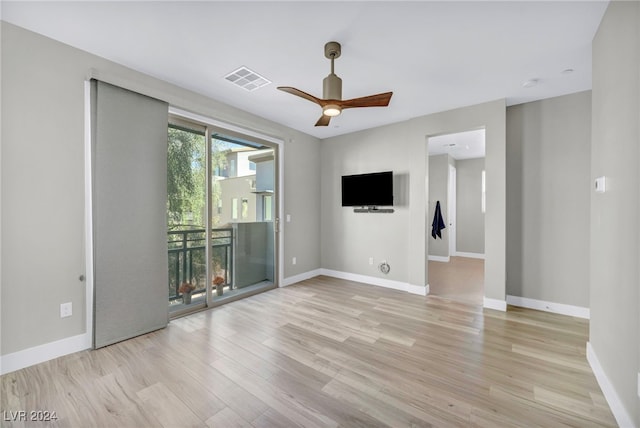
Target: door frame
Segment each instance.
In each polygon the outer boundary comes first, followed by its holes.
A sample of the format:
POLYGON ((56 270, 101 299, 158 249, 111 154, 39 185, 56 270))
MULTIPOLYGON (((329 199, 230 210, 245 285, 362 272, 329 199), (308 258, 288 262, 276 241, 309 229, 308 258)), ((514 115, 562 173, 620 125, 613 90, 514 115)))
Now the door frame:
POLYGON ((455 256, 456 252, 457 226, 457 170, 455 166, 449 163, 448 168, 448 191, 447 212, 448 210, 447 218, 449 233, 449 256, 455 256))
MULTIPOLYGON (((281 213, 284 212, 284 200, 283 196, 284 188, 284 168, 282 167, 284 158, 284 140, 249 129, 241 127, 169 105, 169 115, 177 116, 185 120, 191 121, 202 124, 209 127, 234 134, 240 134, 246 137, 261 140, 274 148, 275 187, 274 191, 276 200, 274 221, 275 245, 274 253, 275 257, 274 264, 275 274, 274 272, 275 287, 279 287, 283 286, 284 261, 283 257, 284 239, 280 225, 281 213)), ((216 302, 208 301, 208 307, 214 307, 218 305, 216 302)), ((222 303, 226 303, 236 299, 225 299, 222 303)), ((248 296, 252 293, 242 294, 241 298, 248 296)), ((207 201, 207 209, 210 210, 210 201, 207 201)), ((209 150, 209 145, 207 142, 207 150, 209 150)), ((209 193, 207 190, 207 198, 209 198, 209 193)))

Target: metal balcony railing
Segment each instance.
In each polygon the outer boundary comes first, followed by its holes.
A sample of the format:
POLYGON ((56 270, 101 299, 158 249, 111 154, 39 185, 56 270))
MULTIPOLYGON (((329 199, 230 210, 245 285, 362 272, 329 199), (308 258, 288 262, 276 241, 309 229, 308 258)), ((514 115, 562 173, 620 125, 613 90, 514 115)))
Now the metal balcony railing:
MULTIPOLYGON (((182 282, 187 281, 191 282, 196 288, 193 293, 206 292, 206 258, 205 254, 206 244, 206 229, 202 228, 174 230, 168 231, 169 290, 169 301, 180 299, 181 295, 178 290, 182 282)), ((211 265, 213 276, 223 276, 225 286, 231 287, 233 275, 232 269, 233 263, 232 257, 233 233, 233 228, 213 228, 211 232, 211 252, 212 256, 211 265)))

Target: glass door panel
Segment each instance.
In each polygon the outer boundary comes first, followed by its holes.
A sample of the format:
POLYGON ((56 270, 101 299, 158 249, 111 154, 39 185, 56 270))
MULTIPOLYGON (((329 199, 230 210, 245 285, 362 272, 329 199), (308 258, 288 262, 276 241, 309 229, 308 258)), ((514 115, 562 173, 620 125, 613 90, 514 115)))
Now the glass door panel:
POLYGON ((232 244, 231 255, 226 258, 227 267, 223 268, 221 256, 216 257, 213 250, 211 265, 215 290, 212 301, 217 302, 240 295, 255 292, 274 287, 275 281, 275 231, 274 227, 275 163, 275 152, 274 148, 246 139, 214 132, 211 136, 210 144, 211 168, 213 172, 211 179, 211 204, 213 208, 211 217, 212 237, 219 231, 224 230, 230 232, 232 244))
POLYGON ((169 308, 171 314, 206 305, 207 292, 206 251, 206 172, 205 135, 204 130, 194 129, 171 124, 168 129, 167 210, 167 234, 169 270, 169 308))

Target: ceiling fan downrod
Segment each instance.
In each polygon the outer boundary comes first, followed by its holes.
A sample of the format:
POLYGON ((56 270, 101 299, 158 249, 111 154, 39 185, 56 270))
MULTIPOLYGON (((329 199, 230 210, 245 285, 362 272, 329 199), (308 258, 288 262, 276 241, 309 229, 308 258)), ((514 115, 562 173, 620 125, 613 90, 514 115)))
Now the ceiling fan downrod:
POLYGON ((331 60, 331 72, 323 81, 323 98, 326 100, 342 100, 342 79, 337 76, 334 72, 334 60, 340 57, 341 53, 341 45, 337 42, 333 41, 325 44, 325 57, 331 60))

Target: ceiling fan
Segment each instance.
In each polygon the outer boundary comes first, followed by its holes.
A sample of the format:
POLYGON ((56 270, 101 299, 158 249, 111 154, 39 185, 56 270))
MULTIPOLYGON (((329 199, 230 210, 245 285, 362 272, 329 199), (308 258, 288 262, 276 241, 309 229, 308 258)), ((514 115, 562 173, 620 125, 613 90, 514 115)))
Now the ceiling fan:
POLYGON ((331 118, 340 114, 342 110, 349 108, 368 107, 384 107, 388 106, 393 92, 387 92, 369 96, 346 100, 342 100, 342 79, 334 73, 334 60, 340 57, 341 53, 341 46, 338 42, 332 41, 325 44, 324 50, 325 57, 331 60, 331 72, 323 81, 323 100, 312 95, 295 88, 283 86, 276 88, 282 91, 295 95, 313 102, 321 106, 323 110, 323 114, 314 126, 328 126, 331 118))

